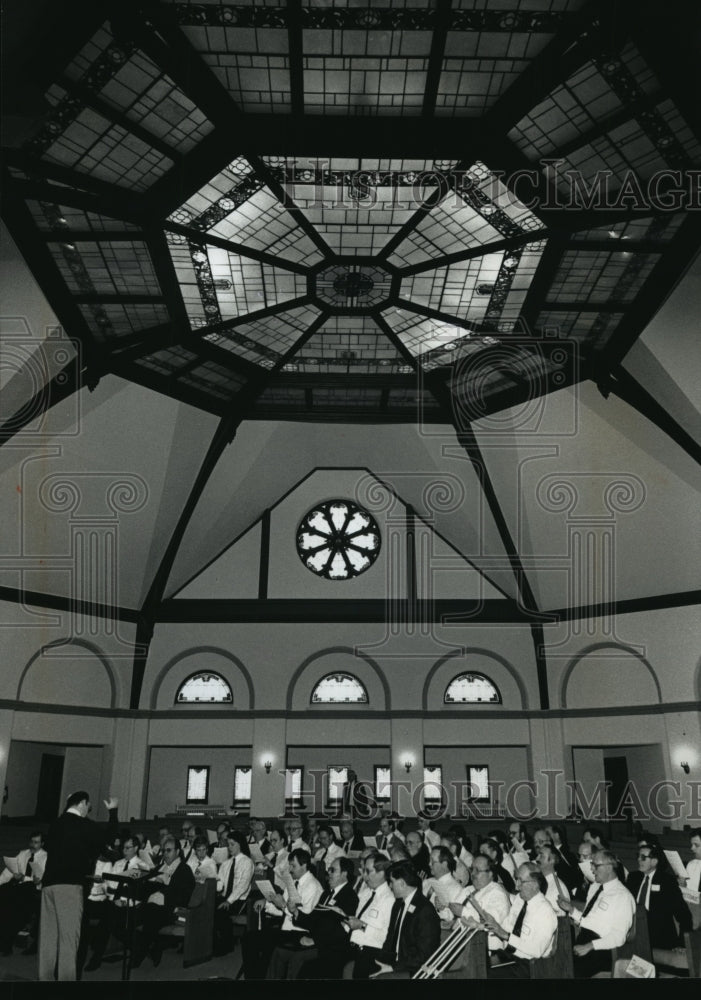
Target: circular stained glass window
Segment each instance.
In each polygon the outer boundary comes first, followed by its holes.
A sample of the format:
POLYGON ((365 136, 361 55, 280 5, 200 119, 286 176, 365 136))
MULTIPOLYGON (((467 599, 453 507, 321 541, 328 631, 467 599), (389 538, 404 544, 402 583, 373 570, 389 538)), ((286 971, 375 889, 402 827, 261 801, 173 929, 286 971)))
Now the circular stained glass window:
POLYGON ((352 501, 335 499, 316 505, 303 519, 297 533, 297 551, 303 563, 315 574, 331 580, 346 580, 359 575, 371 567, 379 554, 381 542, 379 529, 374 519, 369 513, 352 501))

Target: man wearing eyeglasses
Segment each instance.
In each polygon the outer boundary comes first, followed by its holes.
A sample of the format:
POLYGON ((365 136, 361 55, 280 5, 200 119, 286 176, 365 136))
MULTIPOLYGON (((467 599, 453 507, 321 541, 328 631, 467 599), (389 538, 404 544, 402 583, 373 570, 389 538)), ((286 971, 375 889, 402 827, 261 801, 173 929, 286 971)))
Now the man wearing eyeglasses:
POLYGON ((658 847, 650 845, 642 845, 639 850, 637 858, 639 871, 629 874, 626 885, 638 903, 644 905, 647 911, 650 941, 652 948, 671 949, 680 947, 685 932, 692 930, 692 920, 690 911, 683 898, 677 880, 671 872, 659 869, 662 853, 658 847), (675 925, 675 919, 679 929, 675 925))
POLYGON ((178 907, 187 907, 195 885, 195 880, 192 870, 182 859, 179 846, 174 837, 167 837, 163 844, 163 860, 161 868, 152 884, 159 886, 158 890, 150 895, 141 915, 142 927, 134 952, 132 967, 139 967, 149 950, 155 967, 160 963, 161 949, 158 943, 159 929, 175 920, 174 910, 178 907))
POLYGON ((583 909, 561 896, 558 902, 561 909, 569 914, 578 931, 574 952, 574 974, 576 978, 590 978, 598 972, 611 970, 611 950, 619 947, 624 943, 633 923, 636 905, 635 898, 619 880, 616 873, 618 860, 614 854, 607 850, 595 851, 592 863, 595 880, 589 888, 583 909))
POLYGON ((489 969, 488 977, 502 979, 530 979, 529 960, 549 956, 553 951, 557 929, 557 915, 545 897, 547 885, 545 878, 535 863, 529 862, 518 867, 516 874, 517 896, 503 925, 499 924, 494 918, 487 915, 482 919, 485 927, 505 944, 505 948, 498 955, 503 960, 489 969))

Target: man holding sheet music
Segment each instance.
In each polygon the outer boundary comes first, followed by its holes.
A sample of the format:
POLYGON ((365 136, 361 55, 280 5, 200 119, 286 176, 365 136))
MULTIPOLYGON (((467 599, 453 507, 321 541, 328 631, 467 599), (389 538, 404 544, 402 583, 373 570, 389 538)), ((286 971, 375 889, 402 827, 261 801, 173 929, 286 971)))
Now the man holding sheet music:
POLYGON ((46 863, 47 856, 43 846, 43 835, 38 831, 31 834, 28 848, 23 850, 14 858, 4 857, 5 867, 0 876, 0 955, 12 955, 12 944, 16 935, 34 914, 38 914, 40 898, 40 887, 46 863))
POLYGON ((292 920, 305 934, 297 941, 290 942, 295 946, 278 945, 274 950, 269 963, 267 979, 288 979, 305 978, 306 970, 302 971, 306 963, 318 958, 319 949, 338 948, 339 944, 345 943, 346 935, 341 921, 356 911, 358 898, 350 882, 354 868, 352 860, 344 856, 334 858, 328 868, 329 889, 325 891, 312 911, 308 914, 299 910, 292 920))
POLYGON ((310 913, 318 903, 323 891, 322 886, 309 870, 311 859, 309 852, 302 849, 292 849, 288 859, 289 871, 279 876, 284 884, 282 893, 268 881, 258 881, 257 886, 265 898, 256 902, 255 909, 259 916, 259 930, 247 932, 242 939, 242 964, 245 980, 265 978, 270 957, 276 946, 299 943, 303 929, 295 926, 294 919, 300 911, 306 914, 310 913))

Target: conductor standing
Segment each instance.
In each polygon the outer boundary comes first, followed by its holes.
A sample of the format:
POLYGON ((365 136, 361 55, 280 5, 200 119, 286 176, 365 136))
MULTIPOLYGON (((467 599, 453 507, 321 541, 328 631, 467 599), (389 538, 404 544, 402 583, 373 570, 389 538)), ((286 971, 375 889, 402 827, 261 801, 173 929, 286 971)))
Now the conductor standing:
POLYGON ((68 797, 65 812, 51 824, 46 839, 47 861, 43 881, 38 949, 40 981, 53 981, 58 968, 58 981, 72 981, 76 979, 76 961, 81 929, 85 879, 92 872, 95 860, 104 842, 117 825, 117 798, 104 800, 110 816, 107 826, 95 823, 87 818, 91 808, 89 793, 85 791, 76 791, 68 797))

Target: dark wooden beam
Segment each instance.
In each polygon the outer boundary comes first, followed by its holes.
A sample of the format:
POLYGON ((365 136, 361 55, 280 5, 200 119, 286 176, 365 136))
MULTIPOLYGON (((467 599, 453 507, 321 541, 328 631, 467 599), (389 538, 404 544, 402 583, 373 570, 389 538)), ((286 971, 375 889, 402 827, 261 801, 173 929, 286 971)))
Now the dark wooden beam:
POLYGON ((17 411, 0 425, 0 446, 5 444, 41 415, 88 384, 88 369, 83 365, 79 345, 77 355, 44 386, 40 389, 17 411))
POLYGON ((701 211, 689 213, 653 269, 633 302, 626 306, 625 313, 618 325, 615 333, 597 355, 596 362, 599 372, 604 373, 611 371, 619 363, 674 288, 697 253, 701 244, 701 211))
POLYGON ((606 395, 610 391, 634 408, 666 434, 697 463, 701 465, 701 445, 677 423, 664 407, 619 364, 601 386, 606 395))
MULTIPOLYGON (((212 599, 200 600, 179 598, 163 601, 157 611, 156 622, 214 622, 323 623, 408 621, 409 608, 407 600, 388 602, 385 598, 336 600, 332 599, 236 599, 226 600, 212 599), (396 611, 396 620, 391 614, 396 611)), ((457 616, 477 622, 511 622, 529 624, 533 616, 509 599, 495 600, 434 600, 417 600, 412 613, 417 621, 440 623, 457 616)))
POLYGON ((292 114, 299 115, 304 114, 304 84, 302 14, 301 0, 287 0, 287 12, 290 88, 290 101, 292 114))
POLYGON ((654 595, 649 597, 615 601, 593 605, 554 609, 550 613, 560 621, 591 619, 601 617, 611 617, 644 612, 697 605, 701 605, 701 590, 694 590, 658 595, 654 595))
POLYGON ((103 603, 96 603, 76 600, 70 597, 39 592, 22 588, 13 588, 5 586, 0 586, 0 599, 11 603, 64 611, 75 614, 115 621, 134 623, 138 621, 138 611, 118 606, 107 606, 103 603))
POLYGON ((170 222, 164 222, 163 227, 166 231, 177 233, 184 236, 195 243, 209 245, 221 248, 233 254, 238 254, 247 258, 265 263, 271 266, 298 274, 307 274, 309 270, 308 266, 287 260, 283 257, 258 250, 242 244, 219 237, 213 233, 200 230, 196 230, 186 226, 170 222))
POLYGON ((434 115, 437 99, 437 95, 443 63, 446 43, 451 17, 451 0, 437 0, 435 8, 435 18, 433 26, 431 46, 428 63, 422 113, 424 118, 430 118, 434 115))
POLYGON ((86 107, 95 111, 107 120, 127 131, 158 152, 169 159, 175 164, 179 164, 183 155, 176 149, 137 122, 129 118, 126 114, 115 108, 87 87, 62 75, 57 82, 69 95, 77 99, 86 107))
POLYGON ((15 195, 12 179, 5 170, 0 198, 0 211, 9 231, 46 297, 48 302, 69 338, 78 341, 81 347, 83 363, 90 369, 90 380, 93 384, 104 369, 104 355, 98 346, 73 296, 69 294, 63 278, 53 257, 43 240, 37 237, 37 228, 23 199, 15 195))
POLYGON ((514 83, 503 93, 483 118, 486 131, 505 135, 520 119, 591 58, 589 47, 593 36, 610 51, 616 51, 623 45, 629 27, 617 7, 604 0, 590 0, 582 8, 567 19, 554 37, 529 64, 514 83))

